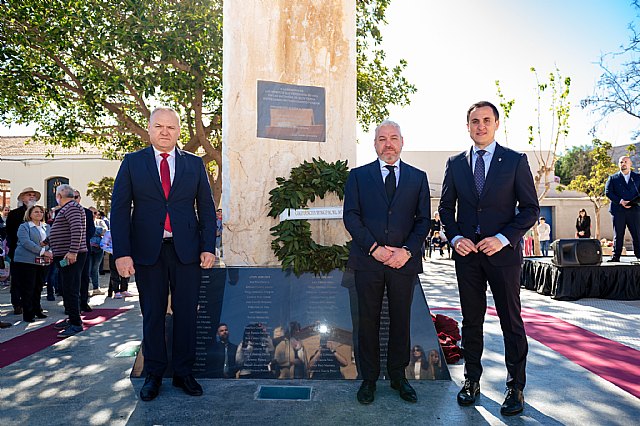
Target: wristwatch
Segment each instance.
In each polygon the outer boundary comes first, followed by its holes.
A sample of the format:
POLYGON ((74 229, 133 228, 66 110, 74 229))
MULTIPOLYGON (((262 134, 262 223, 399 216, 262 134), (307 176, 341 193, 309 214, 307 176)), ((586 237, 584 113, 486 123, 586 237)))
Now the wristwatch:
POLYGON ((405 249, 409 257, 409 259, 412 258, 412 254, 410 250, 407 246, 404 246, 401 248, 405 249))

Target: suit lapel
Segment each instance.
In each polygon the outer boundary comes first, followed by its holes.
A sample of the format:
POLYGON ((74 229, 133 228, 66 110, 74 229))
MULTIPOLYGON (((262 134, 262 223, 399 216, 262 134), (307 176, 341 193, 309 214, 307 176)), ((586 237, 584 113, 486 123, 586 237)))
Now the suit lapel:
POLYGON ((472 157, 471 153, 473 148, 467 150, 465 155, 460 157, 460 162, 462 163, 461 167, 462 167, 464 179, 467 184, 472 190, 476 197, 479 198, 479 194, 478 194, 473 175, 473 171, 471 163, 472 161, 472 157))
POLYGON ((389 204, 390 200, 387 199, 386 192, 384 185, 380 168, 380 164, 378 160, 376 160, 372 163, 370 163, 369 171, 371 179, 374 183, 374 188, 379 191, 389 204))
POLYGON ((500 145, 496 143, 496 148, 492 157, 489 169, 485 182, 481 196, 486 193, 491 186, 495 184, 496 178, 500 170, 503 165, 503 159, 504 149, 500 145))
POLYGON ((174 192, 174 189, 178 184, 180 182, 185 169, 185 164, 184 152, 176 147, 175 152, 175 171, 174 178, 169 195, 169 199, 174 192))
POLYGON ((154 182, 156 187, 164 199, 164 192, 161 183, 158 169, 155 158, 154 153, 153 147, 147 147, 145 154, 145 158, 144 160, 150 176, 152 181, 154 182))

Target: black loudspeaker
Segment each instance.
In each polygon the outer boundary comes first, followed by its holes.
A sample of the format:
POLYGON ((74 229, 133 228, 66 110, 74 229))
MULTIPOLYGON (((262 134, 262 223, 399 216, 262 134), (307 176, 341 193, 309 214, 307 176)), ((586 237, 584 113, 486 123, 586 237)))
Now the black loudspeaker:
POLYGON ((551 246, 554 252, 552 261, 556 266, 561 266, 599 265, 602 261, 602 250, 599 240, 595 239, 560 239, 554 241, 551 246))

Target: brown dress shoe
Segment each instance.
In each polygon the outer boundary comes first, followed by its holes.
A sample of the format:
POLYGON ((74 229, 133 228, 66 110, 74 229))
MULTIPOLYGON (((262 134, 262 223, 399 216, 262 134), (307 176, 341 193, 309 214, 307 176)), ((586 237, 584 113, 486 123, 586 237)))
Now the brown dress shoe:
POLYGON ((8 328, 12 326, 12 324, 8 322, 6 322, 0 321, 0 329, 8 328))

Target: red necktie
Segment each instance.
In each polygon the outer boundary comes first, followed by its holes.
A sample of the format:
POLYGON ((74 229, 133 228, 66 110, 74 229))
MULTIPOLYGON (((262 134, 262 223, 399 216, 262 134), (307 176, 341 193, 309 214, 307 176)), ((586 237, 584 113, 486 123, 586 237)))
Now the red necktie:
MULTIPOLYGON (((162 153, 160 155, 162 159, 160 163, 160 172, 161 182, 165 197, 168 199, 169 194, 171 186, 170 170, 167 158, 170 155, 167 153, 162 153)), ((165 220, 164 229, 169 232, 172 232, 168 211, 165 220)))

